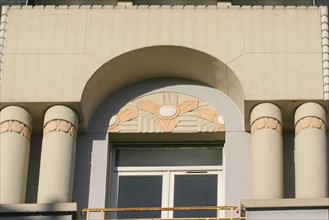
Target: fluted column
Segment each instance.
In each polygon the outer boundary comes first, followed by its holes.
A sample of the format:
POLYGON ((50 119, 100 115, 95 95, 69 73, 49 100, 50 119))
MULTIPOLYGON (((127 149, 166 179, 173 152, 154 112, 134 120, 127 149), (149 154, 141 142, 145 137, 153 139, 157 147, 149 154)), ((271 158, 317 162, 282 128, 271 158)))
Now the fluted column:
POLYGON ((39 186, 37 203, 71 202, 72 198, 72 193, 74 173, 76 146, 76 139, 78 120, 77 115, 70 108, 63 106, 54 106, 47 110, 44 121, 44 127, 42 145, 41 160, 40 165, 39 186))
POLYGON ((325 123, 326 113, 321 105, 314 103, 305 103, 296 110, 295 117, 295 182, 296 198, 320 198, 327 197, 328 184, 327 173, 327 156, 326 131, 325 123))
POLYGON ((282 132, 282 117, 280 109, 275 105, 268 103, 264 103, 256 106, 251 113, 251 178, 252 190, 251 194, 253 199, 274 199, 283 197, 283 155, 282 132))
POLYGON ((0 204, 10 204, 25 203, 25 196, 26 192, 30 147, 30 142, 32 123, 32 119, 29 113, 21 107, 13 106, 9 106, 1 110, 0 131, 1 129, 0 136, 0 204))

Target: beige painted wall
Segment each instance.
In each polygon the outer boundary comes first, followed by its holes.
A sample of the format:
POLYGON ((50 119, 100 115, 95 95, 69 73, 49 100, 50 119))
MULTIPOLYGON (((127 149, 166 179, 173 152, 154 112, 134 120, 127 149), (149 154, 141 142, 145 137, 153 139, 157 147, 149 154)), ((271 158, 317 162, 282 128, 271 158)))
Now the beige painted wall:
POLYGON ((227 9, 213 8, 203 9, 161 8, 123 8, 111 9, 91 8, 48 8, 12 7, 9 11, 4 61, 4 68, 1 81, 1 102, 44 102, 61 101, 76 102, 80 101, 83 89, 88 79, 102 64, 123 53, 139 48, 155 45, 177 45, 196 49, 212 55, 228 65, 235 72, 242 84, 246 100, 323 99, 320 9, 314 8, 285 8, 269 9, 232 7, 227 9))

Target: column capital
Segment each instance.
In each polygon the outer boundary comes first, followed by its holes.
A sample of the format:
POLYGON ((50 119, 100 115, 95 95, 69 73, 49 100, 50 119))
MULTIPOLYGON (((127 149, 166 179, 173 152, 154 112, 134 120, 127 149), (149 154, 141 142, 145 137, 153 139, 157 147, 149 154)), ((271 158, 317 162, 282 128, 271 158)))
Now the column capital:
POLYGON ((276 131, 280 134, 282 135, 282 116, 281 111, 276 105, 269 103, 262 103, 253 108, 250 118, 252 119, 250 120, 251 126, 251 133, 253 133, 259 130, 267 128, 267 129, 271 129, 276 131))
POLYGON ((310 103, 301 104, 303 105, 299 106, 295 113, 295 132, 296 136, 301 130, 308 128, 314 128, 322 130, 325 134, 326 130, 326 125, 325 127, 326 121, 326 113, 324 108, 320 105, 316 103, 314 103, 308 102, 310 103))
POLYGON ((57 131, 58 132, 63 132, 68 134, 74 138, 75 138, 77 133, 78 119, 77 115, 74 111, 69 108, 65 106, 58 105, 50 108, 46 111, 45 115, 44 124, 44 128, 43 132, 44 136, 49 133, 57 131))
POLYGON ((1 110, 0 125, 0 133, 13 132, 14 132, 21 135, 27 139, 29 141, 31 137, 32 119, 29 113, 24 109, 20 107, 16 106, 8 106, 1 110))

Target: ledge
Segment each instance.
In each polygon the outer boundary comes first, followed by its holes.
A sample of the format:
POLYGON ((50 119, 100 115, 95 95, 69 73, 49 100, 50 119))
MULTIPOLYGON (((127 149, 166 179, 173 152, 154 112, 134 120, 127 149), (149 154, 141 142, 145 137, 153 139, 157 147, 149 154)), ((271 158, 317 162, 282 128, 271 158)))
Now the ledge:
POLYGON ((69 215, 78 216, 77 213, 77 204, 75 203, 42 203, 38 204, 34 203, 28 204, 29 203, 25 204, 0 204, 0 212, 1 216, 22 216, 43 215, 69 215))
POLYGON ((254 210, 258 210, 265 209, 263 210, 276 209, 302 209, 300 208, 306 209, 304 208, 311 209, 321 209, 323 208, 328 209, 329 207, 329 198, 317 198, 315 199, 258 199, 242 200, 241 203, 241 210, 243 211, 254 210))
POLYGON ((272 6, 268 5, 264 6, 254 5, 256 6, 248 5, 242 5, 244 6, 236 5, 227 5, 223 4, 211 5, 191 5, 175 5, 138 5, 120 4, 116 5, 112 4, 104 5, 97 5, 38 5, 34 6, 30 5, 9 5, 10 9, 32 9, 36 10, 38 9, 42 10, 47 9, 118 9, 116 10, 125 9, 170 9, 172 10, 179 9, 183 10, 188 9, 202 10, 209 9, 233 9, 233 10, 237 9, 242 10, 246 9, 261 10, 273 10, 277 9, 282 10, 282 9, 287 10, 319 10, 325 6, 292 6, 274 5, 272 6))

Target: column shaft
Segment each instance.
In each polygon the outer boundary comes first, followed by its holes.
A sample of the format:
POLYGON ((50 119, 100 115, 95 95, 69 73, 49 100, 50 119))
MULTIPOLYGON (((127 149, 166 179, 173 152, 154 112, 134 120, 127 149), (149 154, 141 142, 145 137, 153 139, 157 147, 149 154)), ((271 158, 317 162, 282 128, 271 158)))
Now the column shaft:
POLYGON ((0 204, 10 204, 25 203, 25 198, 27 183, 28 168, 29 164, 30 143, 32 119, 27 111, 17 106, 10 106, 5 108, 1 112, 1 117, 0 126, 1 126, 0 141, 0 204))
POLYGON ((282 128, 281 124, 282 118, 280 109, 274 105, 269 103, 263 103, 254 108, 251 114, 251 169, 252 199, 275 199, 283 197, 283 155, 282 132, 282 128))
POLYGON ((325 110, 319 105, 315 103, 306 103, 298 108, 295 115, 295 168, 296 198, 318 198, 327 197, 328 186, 327 179, 327 149, 325 129, 325 110))
POLYGON ((74 172, 76 148, 76 138, 77 116, 72 110, 64 106, 54 106, 47 111, 45 115, 44 130, 44 135, 42 143, 42 149, 40 167, 38 198, 38 203, 70 202, 72 199, 72 195, 74 172))

